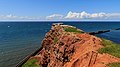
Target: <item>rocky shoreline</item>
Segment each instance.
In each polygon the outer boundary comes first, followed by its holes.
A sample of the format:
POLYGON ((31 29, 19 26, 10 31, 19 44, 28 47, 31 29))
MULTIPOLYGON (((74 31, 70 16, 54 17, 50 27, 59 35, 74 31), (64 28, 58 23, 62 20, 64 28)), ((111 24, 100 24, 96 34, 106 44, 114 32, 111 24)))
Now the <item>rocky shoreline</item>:
MULTIPOLYGON (((35 61, 34 64, 36 67, 105 67, 107 64, 116 62, 120 62, 120 58, 115 57, 109 54, 103 53, 105 54, 101 54, 97 51, 100 49, 104 47, 102 43, 102 39, 97 37, 84 32, 85 31, 83 31, 72 26, 66 25, 60 23, 58 24, 53 24, 51 29, 45 36, 45 37, 42 42, 42 48, 36 55, 31 57, 28 61, 34 59, 36 59, 36 63, 35 61)), ((22 66, 25 67, 26 64, 22 66)))

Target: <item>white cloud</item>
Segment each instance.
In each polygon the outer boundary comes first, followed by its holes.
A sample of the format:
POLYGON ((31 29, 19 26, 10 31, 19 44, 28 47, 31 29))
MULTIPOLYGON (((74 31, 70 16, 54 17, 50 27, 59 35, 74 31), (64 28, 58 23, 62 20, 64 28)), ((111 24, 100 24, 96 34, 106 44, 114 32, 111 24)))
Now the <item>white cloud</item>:
POLYGON ((120 20, 120 13, 108 13, 107 16, 108 19, 111 19, 120 20))
POLYGON ((17 18, 18 17, 11 14, 8 15, 0 15, 0 19, 2 20, 13 19, 17 18))
POLYGON ((80 14, 81 13, 71 12, 72 11, 68 12, 67 16, 64 18, 70 18, 68 19, 74 18, 72 19, 76 18, 79 18, 80 14))
POLYGON ((91 14, 84 11, 79 13, 75 12, 72 12, 70 11, 65 18, 68 19, 101 19, 106 17, 106 13, 101 13, 103 12, 99 13, 93 13, 91 14))
POLYGON ((74 12, 70 11, 65 15, 57 14, 53 14, 49 16, 44 17, 34 16, 19 16, 11 14, 5 15, 0 15, 0 20, 44 20, 42 21, 50 20, 54 20, 52 21, 57 20, 57 21, 60 20, 120 20, 120 13, 106 13, 102 12, 94 13, 89 13, 84 11, 80 12, 74 12))
POLYGON ((0 15, 0 20, 41 20, 41 17, 36 17, 24 16, 18 16, 10 14, 6 15, 0 15))
POLYGON ((59 14, 52 14, 54 15, 47 16, 46 19, 51 20, 59 19, 63 19, 63 15, 59 14))

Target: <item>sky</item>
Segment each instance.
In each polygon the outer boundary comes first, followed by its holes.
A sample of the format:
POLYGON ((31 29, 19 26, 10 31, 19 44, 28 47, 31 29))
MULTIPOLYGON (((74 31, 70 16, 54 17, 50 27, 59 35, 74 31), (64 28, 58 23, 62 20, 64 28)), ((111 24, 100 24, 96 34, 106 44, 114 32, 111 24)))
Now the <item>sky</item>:
POLYGON ((120 0, 0 0, 0 20, 120 20, 120 0))

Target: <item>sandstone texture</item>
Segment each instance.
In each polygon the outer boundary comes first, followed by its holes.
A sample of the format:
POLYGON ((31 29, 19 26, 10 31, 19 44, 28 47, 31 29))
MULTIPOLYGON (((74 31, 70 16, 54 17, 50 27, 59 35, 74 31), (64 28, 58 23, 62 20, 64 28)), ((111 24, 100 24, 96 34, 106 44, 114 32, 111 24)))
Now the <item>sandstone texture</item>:
MULTIPOLYGON (((87 33, 83 33, 67 32, 66 33, 65 28, 70 27, 76 28, 75 27, 66 25, 58 24, 53 24, 52 28, 51 29, 45 36, 45 37, 42 42, 42 50, 36 55, 30 58, 35 58, 39 60, 39 61, 36 63, 40 65, 40 67, 106 67, 106 64, 116 62, 120 62, 120 58, 117 58, 108 54, 102 54, 98 53, 98 51, 97 50, 103 47, 101 41, 103 41, 99 38, 95 36, 91 35, 87 33)), ((76 30, 79 30, 83 32, 82 30, 78 29, 76 30)))

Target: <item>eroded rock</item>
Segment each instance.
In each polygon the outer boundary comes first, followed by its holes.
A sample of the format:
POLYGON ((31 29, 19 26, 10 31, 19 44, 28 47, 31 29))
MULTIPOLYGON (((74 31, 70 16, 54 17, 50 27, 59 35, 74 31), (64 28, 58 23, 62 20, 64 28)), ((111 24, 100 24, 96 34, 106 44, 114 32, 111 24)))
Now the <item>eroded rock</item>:
MULTIPOLYGON (((99 49, 103 47, 101 41, 103 41, 99 38, 89 34, 85 33, 83 33, 67 32, 63 29, 70 26, 67 25, 59 24, 54 24, 51 29, 46 35, 42 42, 42 48, 43 46, 42 50, 35 56, 31 58, 37 58, 39 61, 36 63, 38 64, 42 67, 102 67, 100 66, 104 67, 105 65, 106 64, 101 64, 102 62, 106 63, 110 63, 109 59, 110 60, 115 60, 115 62, 120 61, 120 59, 116 58, 112 59, 114 58, 109 58, 110 56, 107 55, 107 57, 109 57, 104 59, 106 60, 101 60, 104 56, 106 57, 106 55, 99 54, 97 51, 99 49)), ((83 30, 77 29, 81 31, 83 30)), ((71 25, 70 27, 72 27, 71 25)))

